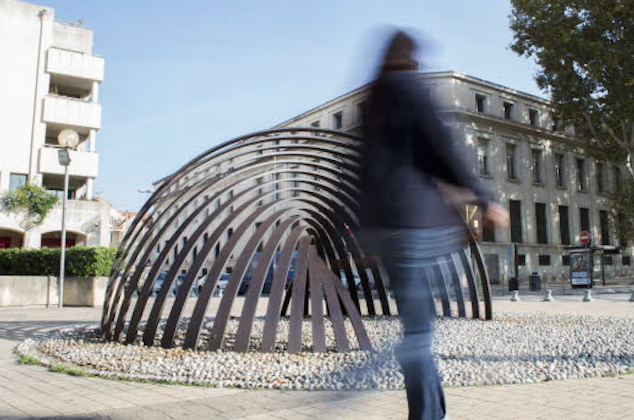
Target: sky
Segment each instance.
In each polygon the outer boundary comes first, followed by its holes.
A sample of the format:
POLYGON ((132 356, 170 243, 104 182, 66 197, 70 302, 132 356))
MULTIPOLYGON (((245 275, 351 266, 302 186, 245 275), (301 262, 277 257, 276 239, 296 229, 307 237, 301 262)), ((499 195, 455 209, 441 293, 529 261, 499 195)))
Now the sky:
POLYGON ((266 0, 90 0, 41 0, 37 3, 55 8, 56 19, 67 21, 83 20, 94 33, 94 53, 105 57, 105 79, 99 93, 103 109, 102 127, 96 136, 100 165, 95 191, 120 210, 137 211, 149 196, 137 190, 151 188, 152 182, 172 173, 193 157, 221 142, 243 134, 273 126, 370 81, 386 25, 411 29, 424 39, 424 66, 426 70, 454 70, 530 93, 542 96, 533 79, 536 69, 532 60, 517 56, 508 47, 512 40, 509 24, 510 5, 508 0, 266 0))

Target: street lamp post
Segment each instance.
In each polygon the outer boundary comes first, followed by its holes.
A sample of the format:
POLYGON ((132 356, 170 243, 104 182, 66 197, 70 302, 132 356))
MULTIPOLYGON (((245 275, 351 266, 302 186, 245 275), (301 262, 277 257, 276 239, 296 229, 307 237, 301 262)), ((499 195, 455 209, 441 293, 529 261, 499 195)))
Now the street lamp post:
POLYGON ((62 216, 61 239, 60 269, 59 286, 59 308, 63 307, 65 267, 66 233, 65 219, 66 213, 66 205, 68 196, 69 176, 69 166, 71 162, 70 153, 69 149, 75 148, 79 142, 79 137, 78 133, 70 129, 63 129, 58 136, 58 141, 62 149, 58 151, 58 157, 60 165, 64 166, 64 188, 62 204, 62 216))

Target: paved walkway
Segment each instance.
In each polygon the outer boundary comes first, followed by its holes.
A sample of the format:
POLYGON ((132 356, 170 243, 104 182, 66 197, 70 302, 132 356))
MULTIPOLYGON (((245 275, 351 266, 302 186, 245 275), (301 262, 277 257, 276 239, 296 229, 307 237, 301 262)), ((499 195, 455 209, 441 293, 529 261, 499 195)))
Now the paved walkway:
MULTIPOLYGON (((169 385, 157 385, 70 376, 50 372, 43 367, 18 365, 11 351, 19 341, 48 329, 85 322, 94 324, 100 315, 99 309, 0 309, 0 419, 35 418, 94 419, 252 419, 283 419, 292 420, 315 419, 406 419, 406 399, 403 391, 344 392, 252 391, 169 385)), ((518 419, 634 419, 634 374, 621 377, 562 381, 530 385, 450 388, 446 390, 451 420, 518 419)), ((527 297, 523 302, 511 303, 505 299, 496 301, 495 308, 499 310, 540 311, 564 313, 595 313, 634 319, 634 303, 627 302, 629 295, 610 295, 590 303, 582 303, 578 296, 563 298, 554 303, 540 302, 537 297, 527 297)))

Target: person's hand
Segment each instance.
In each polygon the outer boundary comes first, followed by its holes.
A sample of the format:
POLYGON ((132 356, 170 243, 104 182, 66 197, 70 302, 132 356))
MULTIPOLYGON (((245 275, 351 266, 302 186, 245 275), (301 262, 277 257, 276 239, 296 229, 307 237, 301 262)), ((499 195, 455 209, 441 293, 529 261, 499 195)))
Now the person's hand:
POLYGON ((509 215, 506 209, 496 203, 490 203, 487 207, 487 209, 483 216, 484 223, 492 224, 498 227, 508 227, 510 222, 509 215))

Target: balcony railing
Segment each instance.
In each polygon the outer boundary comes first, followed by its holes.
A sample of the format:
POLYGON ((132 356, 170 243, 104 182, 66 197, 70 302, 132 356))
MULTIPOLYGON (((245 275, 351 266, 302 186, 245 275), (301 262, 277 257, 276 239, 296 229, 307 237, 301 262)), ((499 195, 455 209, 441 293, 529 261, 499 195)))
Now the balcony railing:
POLYGON ((77 52, 56 48, 52 48, 48 50, 46 71, 51 73, 87 79, 102 82, 104 75, 104 59, 102 58, 77 52))
POLYGON ((49 95, 44 98, 44 106, 43 121, 47 123, 53 123, 95 129, 99 129, 101 124, 101 106, 98 104, 79 99, 53 95, 49 95))
MULTIPOLYGON (((89 178, 94 178, 98 176, 98 169, 99 159, 97 153, 81 151, 71 151, 71 162, 69 166, 69 175, 89 178)), ((58 153, 59 148, 50 145, 40 148, 39 159, 39 172, 45 174, 55 174, 64 175, 64 167, 59 164, 58 153)))

